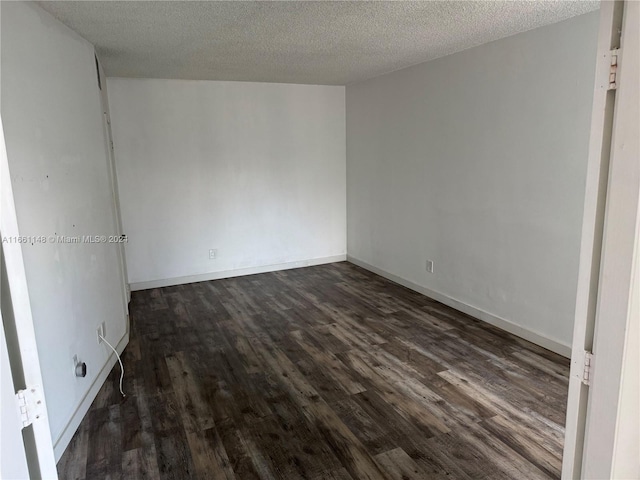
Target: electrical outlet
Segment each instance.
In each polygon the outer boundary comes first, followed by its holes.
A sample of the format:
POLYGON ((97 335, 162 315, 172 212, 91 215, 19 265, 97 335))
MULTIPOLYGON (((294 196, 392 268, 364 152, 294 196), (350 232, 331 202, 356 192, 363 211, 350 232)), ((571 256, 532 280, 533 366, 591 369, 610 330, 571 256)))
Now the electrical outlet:
POLYGON ((426 271, 430 273, 434 273, 434 262, 431 260, 426 260, 426 271))
POLYGON ((82 362, 79 360, 77 355, 74 355, 73 360, 74 365, 73 372, 75 377, 83 378, 86 377, 87 372, 87 368, 86 363, 82 362))
POLYGON ((217 258, 217 249, 210 249, 209 252, 209 259, 212 260, 217 258))
POLYGON ((104 339, 106 335, 105 322, 103 322, 99 325, 98 325, 96 330, 97 334, 97 340, 98 344, 101 344, 103 340, 102 339, 103 337, 104 339))

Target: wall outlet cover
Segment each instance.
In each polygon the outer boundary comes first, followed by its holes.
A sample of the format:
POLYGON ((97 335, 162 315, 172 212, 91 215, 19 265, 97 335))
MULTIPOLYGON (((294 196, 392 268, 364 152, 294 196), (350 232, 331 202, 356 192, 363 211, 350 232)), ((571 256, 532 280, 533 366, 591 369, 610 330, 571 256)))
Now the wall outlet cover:
POLYGON ((96 329, 97 339, 98 344, 101 344, 103 340, 101 339, 106 337, 106 333, 105 322, 102 322, 102 323, 98 325, 96 329))

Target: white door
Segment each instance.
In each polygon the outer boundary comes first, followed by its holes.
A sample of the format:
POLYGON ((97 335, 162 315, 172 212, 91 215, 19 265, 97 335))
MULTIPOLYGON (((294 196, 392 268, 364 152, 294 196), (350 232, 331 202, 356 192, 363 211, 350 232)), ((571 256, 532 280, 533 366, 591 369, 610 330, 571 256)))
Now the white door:
POLYGON ((590 146, 588 166, 570 379, 562 476, 566 479, 583 478, 637 478, 630 470, 640 474, 638 458, 638 392, 637 379, 623 377, 623 371, 637 371, 637 353, 628 345, 634 345, 632 336, 639 320, 632 310, 637 301, 638 286, 634 284, 634 267, 638 260, 638 229, 640 189, 640 155, 638 137, 640 130, 638 62, 640 58, 638 31, 640 23, 640 3, 633 1, 602 2, 590 146), (625 438, 632 445, 620 445, 619 438, 625 438))
MULTIPOLYGON (((2 123, 0 118, 0 233, 3 239, 2 246, 2 287, 0 291, 2 310, 2 340, 0 344, 2 351, 2 414, 1 441, 2 468, 10 469, 18 475, 24 474, 25 458, 30 479, 57 479, 57 473, 44 393, 42 387, 42 378, 24 267, 21 244, 10 240, 19 236, 2 123), (26 396, 30 405, 29 419, 25 424, 21 418, 17 428, 23 427, 19 434, 13 421, 9 420, 5 423, 5 415, 19 419, 15 395, 17 389, 29 392, 26 396), (13 408, 9 408, 5 396, 13 396, 13 408)), ((3 469, 1 478, 11 478, 3 469)))

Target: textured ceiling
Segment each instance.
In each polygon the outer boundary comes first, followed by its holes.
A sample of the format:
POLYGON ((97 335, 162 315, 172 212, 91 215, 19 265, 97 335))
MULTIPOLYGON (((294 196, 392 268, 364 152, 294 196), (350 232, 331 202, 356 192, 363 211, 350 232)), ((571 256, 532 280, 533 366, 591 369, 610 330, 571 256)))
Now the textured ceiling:
POLYGON ((344 85, 369 78, 597 9, 599 1, 424 1, 354 2, 310 1, 266 2, 119 1, 38 2, 42 7, 95 45, 108 76, 225 80, 344 85))

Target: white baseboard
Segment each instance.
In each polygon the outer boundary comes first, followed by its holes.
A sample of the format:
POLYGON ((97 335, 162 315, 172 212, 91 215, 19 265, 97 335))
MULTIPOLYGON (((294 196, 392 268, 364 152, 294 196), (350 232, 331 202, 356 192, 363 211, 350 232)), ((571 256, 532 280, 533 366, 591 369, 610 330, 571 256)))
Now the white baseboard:
POLYGON ((346 254, 331 256, 277 264, 214 272, 202 274, 141 282, 130 284, 131 291, 136 291, 206 281, 270 272, 338 262, 346 260, 346 254))
MULTIPOLYGON (((117 360, 115 354, 112 352, 94 380, 69 421, 57 439, 54 439, 54 451, 55 461, 58 462, 63 454, 72 438, 89 409, 117 360)), ((120 356, 130 340, 128 330, 115 347, 120 356)))
POLYGON ((570 346, 549 338, 541 334, 485 311, 454 299, 446 295, 415 283, 388 272, 347 254, 347 261, 379 275, 440 302, 446 305, 499 328, 563 356, 567 358, 571 358, 571 348, 570 346))

